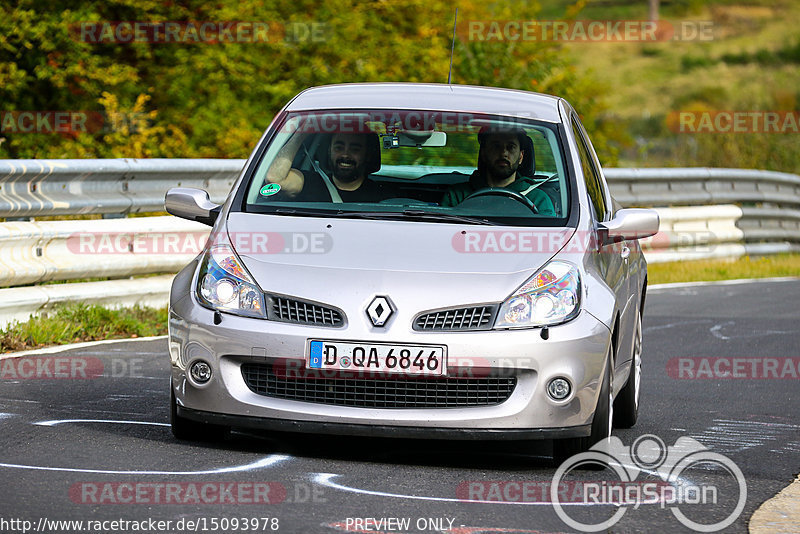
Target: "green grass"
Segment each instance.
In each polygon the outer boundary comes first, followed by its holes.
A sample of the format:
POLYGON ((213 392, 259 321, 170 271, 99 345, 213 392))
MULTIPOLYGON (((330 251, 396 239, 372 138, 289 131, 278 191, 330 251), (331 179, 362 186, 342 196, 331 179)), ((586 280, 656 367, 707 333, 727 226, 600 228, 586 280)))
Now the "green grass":
POLYGON ((702 281, 713 281, 739 279, 793 276, 800 277, 800 254, 782 254, 757 258, 744 257, 736 260, 702 260, 648 264, 648 284, 654 284, 702 281))
POLYGON ((49 346, 88 341, 122 338, 133 338, 167 334, 167 310, 139 307, 111 310, 101 306, 82 303, 73 303, 51 310, 45 315, 33 317, 28 322, 11 324, 0 331, 0 352, 11 352, 49 346))

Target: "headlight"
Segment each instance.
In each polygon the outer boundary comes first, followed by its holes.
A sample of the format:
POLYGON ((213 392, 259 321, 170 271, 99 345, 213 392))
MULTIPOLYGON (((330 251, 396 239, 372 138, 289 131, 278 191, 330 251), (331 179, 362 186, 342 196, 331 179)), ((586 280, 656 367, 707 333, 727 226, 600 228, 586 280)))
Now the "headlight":
POLYGON ((551 261, 502 304, 494 328, 513 328, 552 325, 565 322, 573 318, 579 312, 581 295, 580 276, 577 267, 563 261, 551 261))
POLYGON ((255 284, 252 278, 247 272, 229 245, 224 244, 211 246, 202 261, 198 277, 197 296, 202 303, 216 310, 252 317, 266 318, 263 293, 255 284))

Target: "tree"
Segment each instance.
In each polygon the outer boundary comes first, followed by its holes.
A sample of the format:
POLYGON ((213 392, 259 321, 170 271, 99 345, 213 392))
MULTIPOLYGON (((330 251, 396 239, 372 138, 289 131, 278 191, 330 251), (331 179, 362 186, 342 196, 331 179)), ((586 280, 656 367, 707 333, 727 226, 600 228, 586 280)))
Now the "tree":
MULTIPOLYGON (((222 0, 213 4, 196 1, 162 3, 151 0, 117 0, 112 3, 79 0, 75 9, 56 11, 45 0, 20 0, 15 7, 0 6, 0 97, 5 111, 56 110, 90 112, 103 119, 88 130, 58 134, 27 134, 3 131, 0 158, 57 157, 246 157, 274 115, 297 93, 308 86, 355 81, 404 81, 445 83, 449 66, 453 9, 450 3, 415 0, 348 1, 272 0, 267 2, 222 0), (112 21, 240 22, 269 23, 268 39, 239 42, 95 42, 85 24, 112 21)), ((591 129, 602 109, 596 84, 575 69, 557 43, 537 41, 476 41, 462 37, 455 47, 453 82, 487 85, 556 93, 569 98, 591 129)), ((490 4, 469 0, 459 3, 461 20, 534 20, 539 10, 538 4, 519 1, 490 4)), ((602 153, 607 143, 603 130, 592 136, 602 153)))

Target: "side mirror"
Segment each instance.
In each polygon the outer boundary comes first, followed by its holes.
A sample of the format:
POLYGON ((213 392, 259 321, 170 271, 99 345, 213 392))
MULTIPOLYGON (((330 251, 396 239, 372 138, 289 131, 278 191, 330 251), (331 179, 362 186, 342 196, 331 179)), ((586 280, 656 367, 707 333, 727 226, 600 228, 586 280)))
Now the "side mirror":
POLYGON ((659 229, 659 216, 656 210, 640 208, 628 208, 618 210, 612 220, 599 224, 605 235, 604 241, 609 242, 615 242, 625 240, 641 239, 655 235, 659 229))
POLYGON ((191 188, 172 188, 166 193, 165 200, 165 208, 167 212, 178 217, 202 223, 212 227, 218 216, 221 208, 222 207, 211 202, 208 193, 203 190, 191 188))

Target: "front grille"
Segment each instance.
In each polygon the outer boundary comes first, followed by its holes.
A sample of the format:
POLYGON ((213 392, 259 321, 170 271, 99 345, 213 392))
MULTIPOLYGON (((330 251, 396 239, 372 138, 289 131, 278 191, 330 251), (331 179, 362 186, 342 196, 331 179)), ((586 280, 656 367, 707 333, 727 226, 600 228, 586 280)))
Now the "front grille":
POLYGON ((471 330, 483 330, 491 328, 497 309, 496 305, 479 306, 435 311, 420 315, 413 321, 413 329, 418 331, 471 330))
POLYGON ((497 405, 507 400, 515 390, 517 379, 513 376, 466 378, 436 377, 372 378, 340 376, 336 378, 326 377, 315 370, 300 369, 290 379, 285 372, 275 372, 271 364, 258 364, 246 363, 241 366, 244 380, 251 391, 260 395, 277 398, 337 406, 372 408, 442 408, 497 405))
POLYGON ((270 303, 269 308, 270 310, 269 319, 278 321, 308 325, 338 327, 343 326, 344 322, 344 316, 342 312, 334 308, 319 304, 286 297, 276 296, 269 296, 270 303))

